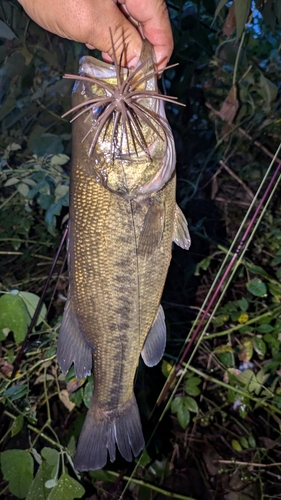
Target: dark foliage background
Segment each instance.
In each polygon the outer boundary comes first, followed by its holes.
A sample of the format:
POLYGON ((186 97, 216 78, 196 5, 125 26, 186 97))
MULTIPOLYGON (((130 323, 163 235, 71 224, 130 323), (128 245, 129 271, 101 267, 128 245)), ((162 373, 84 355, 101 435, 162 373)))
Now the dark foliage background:
POLYGON ((71 126, 61 115, 70 108, 71 81, 62 79, 63 73, 77 73, 78 59, 88 51, 85 47, 45 32, 28 18, 15 0, 2 0, 0 7, 0 273, 0 312, 1 476, 0 493, 6 498, 49 499, 102 498, 225 500, 280 499, 280 429, 281 407, 280 365, 281 293, 281 233, 279 176, 275 180, 270 203, 262 205, 261 214, 231 271, 232 279, 220 288, 220 301, 208 308, 214 283, 223 273, 254 213, 280 158, 280 38, 281 4, 276 0, 226 0, 169 1, 168 5, 174 34, 175 48, 171 62, 179 65, 167 71, 161 84, 164 92, 177 96, 186 108, 165 107, 173 130, 177 149, 178 201, 189 222, 193 246, 188 253, 175 247, 163 297, 168 334, 167 347, 162 365, 150 370, 139 364, 136 392, 142 416, 147 446, 139 461, 130 465, 119 459, 102 471, 78 475, 71 465, 76 443, 91 396, 93 379, 76 380, 71 369, 65 378, 59 371, 55 355, 57 337, 68 286, 65 249, 60 255, 45 296, 43 308, 30 336, 16 374, 12 378, 13 364, 19 352, 67 223, 69 174, 71 155, 71 126), (202 313, 207 310, 207 314, 186 358, 178 365, 179 354, 189 341, 202 313), (177 375, 159 407, 155 405, 164 384, 177 365, 177 375))

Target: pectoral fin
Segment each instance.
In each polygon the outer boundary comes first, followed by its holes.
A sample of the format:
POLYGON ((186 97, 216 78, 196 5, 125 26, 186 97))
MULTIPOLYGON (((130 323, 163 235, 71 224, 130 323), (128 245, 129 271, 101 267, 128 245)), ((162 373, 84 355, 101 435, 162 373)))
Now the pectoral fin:
POLYGON ((188 228, 188 225, 185 216, 177 204, 176 206, 174 220, 174 229, 173 240, 176 244, 182 248, 187 250, 189 249, 191 244, 191 240, 188 228))
POLYGON ((66 373, 74 362, 75 376, 80 379, 84 378, 91 373, 92 365, 92 348, 84 337, 75 314, 71 306, 69 298, 66 303, 63 317, 60 329, 57 350, 57 358, 59 366, 63 373, 66 373))
POLYGON ((156 249, 161 241, 164 227, 165 207, 164 203, 152 198, 150 201, 150 205, 145 217, 143 226, 140 234, 138 248, 138 254, 142 256, 148 256, 152 254, 156 249))
POLYGON ((146 365, 150 367, 154 366, 159 363, 163 356, 165 350, 166 342, 166 329, 164 312, 162 307, 160 304, 157 315, 154 321, 146 339, 141 353, 142 358, 146 365))

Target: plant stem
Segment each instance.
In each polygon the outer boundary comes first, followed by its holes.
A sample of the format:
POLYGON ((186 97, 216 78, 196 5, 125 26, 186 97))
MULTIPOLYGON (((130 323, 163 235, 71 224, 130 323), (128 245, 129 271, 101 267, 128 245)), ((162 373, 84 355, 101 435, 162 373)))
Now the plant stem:
POLYGON ((38 245, 42 246, 40 245, 48 246, 48 247, 52 246, 52 243, 50 241, 49 243, 43 242, 40 241, 40 242, 32 240, 21 238, 0 238, 0 242, 13 242, 11 241, 18 242, 29 243, 38 245))
POLYGON ((256 463, 250 462, 250 463, 234 460, 215 460, 215 462, 222 464, 228 464, 245 466, 252 467, 259 467, 266 468, 278 466, 281 466, 281 462, 279 463, 266 464, 260 463, 256 463))
MULTIPOLYGON (((158 493, 166 495, 169 498, 173 498, 181 500, 195 500, 194 498, 183 495, 173 492, 169 491, 154 485, 146 482, 143 480, 127 476, 123 476, 123 480, 129 481, 149 489, 154 491, 158 493)), ((118 478, 120 474, 112 471, 107 471, 107 473, 113 476, 118 478)), ((120 497, 120 500, 123 498, 123 492, 120 497)))
POLYGON ((258 322, 262 319, 268 317, 270 317, 277 313, 281 313, 281 306, 279 306, 274 309, 258 316, 256 316, 245 323, 236 325, 233 327, 223 331, 224 332, 220 332, 213 334, 208 334, 208 332, 205 333, 204 339, 210 339, 219 337, 230 334, 231 333, 254 323, 258 322))
MULTIPOLYGON (((29 424, 28 423, 27 428, 39 435, 44 439, 54 446, 60 449, 60 450, 64 448, 58 443, 50 438, 46 435, 40 430, 33 426, 29 424)), ((6 410, 3 412, 8 416, 14 420, 16 419, 16 417, 8 411, 6 410)), ((45 427, 44 425, 43 429, 45 427)))
MULTIPOLYGON (((0 251, 0 255, 23 255, 24 252, 18 251, 0 251)), ((30 254, 32 258, 33 257, 43 259, 49 261, 53 261, 53 257, 48 257, 43 255, 37 254, 30 254)))
POLYGON ((0 206, 0 210, 14 198, 18 192, 17 190, 15 191, 6 199, 4 201, 0 206))

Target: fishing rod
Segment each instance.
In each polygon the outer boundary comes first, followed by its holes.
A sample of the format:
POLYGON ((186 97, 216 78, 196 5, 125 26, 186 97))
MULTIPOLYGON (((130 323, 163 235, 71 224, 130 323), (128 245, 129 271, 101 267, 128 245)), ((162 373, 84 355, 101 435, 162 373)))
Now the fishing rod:
POLYGON ((61 252, 62 248, 67 236, 68 230, 68 225, 64 232, 62 237, 54 259, 49 272, 43 289, 39 300, 33 315, 24 340, 21 348, 14 362, 13 366, 14 366, 11 378, 14 378, 18 370, 27 345, 28 339, 35 325, 42 306, 43 301, 45 296, 56 265, 61 252))
POLYGON ((188 343, 174 369, 173 372, 165 385, 157 401, 157 406, 159 406, 163 401, 177 374, 181 368, 184 361, 196 338, 218 295, 230 272, 232 267, 238 258, 245 244, 249 234, 256 220, 263 205, 271 191, 273 186, 276 181, 281 168, 281 163, 280 161, 263 195, 247 227, 222 276, 206 308, 205 308, 197 326, 194 330, 188 343))

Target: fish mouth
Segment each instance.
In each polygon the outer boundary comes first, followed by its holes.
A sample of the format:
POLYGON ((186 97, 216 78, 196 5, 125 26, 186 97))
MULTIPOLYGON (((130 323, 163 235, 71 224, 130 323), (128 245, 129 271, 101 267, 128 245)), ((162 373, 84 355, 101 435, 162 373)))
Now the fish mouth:
POLYGON ((113 160, 116 158, 137 161, 145 156, 151 158, 150 150, 154 146, 148 143, 152 133, 154 137, 165 141, 165 129, 161 110, 163 101, 175 102, 176 98, 159 94, 157 87, 157 79, 158 73, 155 69, 153 55, 153 48, 148 40, 144 40, 139 61, 134 70, 121 67, 121 60, 118 65, 113 42, 112 47, 114 64, 109 64, 89 56, 83 57, 80 61, 78 76, 70 75, 65 75, 66 78, 75 78, 77 87, 82 82, 83 101, 62 116, 64 117, 70 113, 76 113, 70 122, 72 122, 82 115, 86 115, 85 122, 88 121, 89 127, 81 142, 85 142, 88 136, 91 140, 87 155, 91 157, 99 140, 104 141, 105 131, 111 130, 109 153, 113 160))

